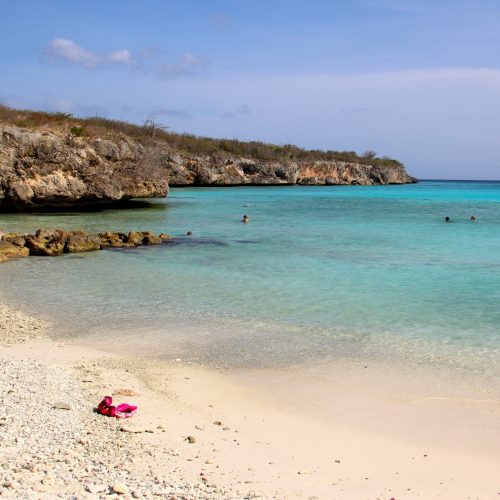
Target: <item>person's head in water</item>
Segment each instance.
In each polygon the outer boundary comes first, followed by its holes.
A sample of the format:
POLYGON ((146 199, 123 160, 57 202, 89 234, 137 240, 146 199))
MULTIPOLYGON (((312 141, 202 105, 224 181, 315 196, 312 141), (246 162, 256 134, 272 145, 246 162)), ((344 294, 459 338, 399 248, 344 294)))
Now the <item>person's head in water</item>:
POLYGON ((444 220, 446 221, 444 222, 450 222, 450 217, 446 216, 444 220))
POLYGON ((249 217, 245 214, 244 213, 242 220, 242 222, 247 223, 249 222, 249 217))
POLYGON ((189 230, 186 234, 188 235, 186 236, 192 236, 192 232, 190 231, 189 230))
POLYGON ((471 221, 476 221, 476 218, 473 214, 470 218, 471 221))

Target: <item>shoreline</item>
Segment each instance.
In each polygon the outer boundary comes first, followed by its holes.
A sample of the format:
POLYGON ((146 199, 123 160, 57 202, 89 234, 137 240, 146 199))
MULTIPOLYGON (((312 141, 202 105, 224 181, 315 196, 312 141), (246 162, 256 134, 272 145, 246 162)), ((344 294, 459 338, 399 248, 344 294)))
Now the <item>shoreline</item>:
MULTIPOLYGON (((0 308, 2 380, 15 392, 24 390, 21 377, 16 385, 9 382, 13 370, 22 370, 26 362, 35 371, 55 371, 62 380, 69 379, 75 385, 67 395, 74 393, 82 406, 83 427, 90 426, 90 439, 99 442, 101 433, 112 443, 120 443, 134 460, 126 466, 105 467, 96 476, 97 484, 84 476, 85 467, 77 461, 66 482, 70 489, 62 490, 56 470, 47 467, 42 479, 18 465, 3 471, 2 483, 7 496, 18 497, 21 491, 44 496, 56 492, 84 494, 105 486, 105 491, 93 493, 105 497, 117 480, 136 498, 156 492, 161 496, 179 498, 374 498, 497 498, 500 459, 494 448, 500 434, 498 401, 486 402, 415 398, 399 399, 382 388, 369 396, 360 379, 357 389, 338 383, 335 392, 314 374, 296 370, 280 371, 250 370, 237 372, 204 368, 184 362, 146 359, 91 347, 80 339, 66 342, 51 339, 50 324, 44 328, 48 336, 36 338, 44 325, 12 308, 0 308), (91 410, 109 392, 117 401, 139 405, 139 414, 127 421, 98 416, 91 410), (10 332, 9 348, 2 339, 10 332), (138 432, 121 432, 121 426, 138 432), (189 436, 196 438, 193 444, 185 440, 189 436), (289 388, 296 386, 292 399, 289 388), (30 478, 35 478, 35 491, 30 478), (10 482, 15 488, 4 486, 10 482)), ((62 410, 52 409, 46 395, 40 394, 35 385, 29 397, 39 400, 46 408, 31 421, 32 435, 23 436, 24 442, 20 446, 7 426, 7 438, 14 447, 27 447, 52 416, 59 418, 62 410)), ((84 462, 91 459, 94 446, 79 445, 76 455, 84 462)), ((4 396, 13 419, 19 410, 4 396)), ((70 424, 66 432, 83 432, 70 424)), ((24 453, 18 449, 14 455, 19 462, 24 453)))

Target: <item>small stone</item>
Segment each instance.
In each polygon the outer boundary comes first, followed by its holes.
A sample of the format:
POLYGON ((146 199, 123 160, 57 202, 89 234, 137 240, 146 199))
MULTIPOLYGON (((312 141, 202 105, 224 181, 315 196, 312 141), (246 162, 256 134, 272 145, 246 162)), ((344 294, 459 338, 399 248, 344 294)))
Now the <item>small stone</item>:
POLYGON ((194 436, 190 435, 191 436, 187 436, 185 440, 187 441, 191 444, 192 444, 196 442, 196 438, 194 436))
POLYGON ((57 401, 51 406, 55 409, 71 410, 72 408, 72 406, 68 403, 57 401))
POLYGON ((94 494, 100 493, 105 491, 108 489, 107 486, 103 485, 98 485, 94 483, 90 483, 85 488, 87 492, 94 494))
POLYGON ((213 424, 218 426, 222 426, 222 422, 220 421, 214 421, 213 424))
POLYGON ((127 494, 128 492, 128 488, 124 485, 120 483, 117 482, 113 484, 112 488, 111 488, 114 493, 119 494, 127 494))
POLYGON ((132 493, 132 497, 135 498, 140 498, 142 497, 142 493, 138 490, 133 490, 132 493))

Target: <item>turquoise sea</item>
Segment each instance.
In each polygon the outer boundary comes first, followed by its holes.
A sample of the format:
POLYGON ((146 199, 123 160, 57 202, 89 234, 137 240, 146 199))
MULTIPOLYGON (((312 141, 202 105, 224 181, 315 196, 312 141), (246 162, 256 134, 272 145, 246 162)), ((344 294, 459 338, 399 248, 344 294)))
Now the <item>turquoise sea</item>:
POLYGON ((173 234, 174 243, 125 251, 115 250, 53 258, 34 258, 19 260, 0 267, 1 297, 37 313, 56 319, 64 335, 110 339, 141 354, 175 355, 205 363, 230 366, 281 366, 327 359, 377 360, 446 366, 455 370, 496 375, 500 359, 500 182, 423 181, 415 185, 364 187, 253 187, 172 189, 168 199, 153 201, 149 208, 81 213, 0 215, 0 230, 31 231, 41 226, 94 231, 115 230, 150 230, 173 234), (250 216, 250 224, 240 223, 244 212, 250 216))

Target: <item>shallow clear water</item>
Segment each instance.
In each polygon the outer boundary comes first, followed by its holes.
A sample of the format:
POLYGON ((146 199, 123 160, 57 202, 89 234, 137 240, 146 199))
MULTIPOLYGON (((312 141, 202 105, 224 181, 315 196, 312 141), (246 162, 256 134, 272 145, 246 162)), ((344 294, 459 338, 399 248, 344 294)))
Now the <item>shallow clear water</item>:
POLYGON ((362 187, 265 187, 173 189, 168 199, 155 201, 151 208, 91 213, 0 215, 0 230, 28 231, 42 226, 96 231, 137 229, 172 233, 177 243, 125 251, 108 251, 55 258, 30 258, 0 266, 1 294, 35 312, 59 318, 67 333, 114 339, 142 353, 167 354, 179 349, 193 359, 233 365, 272 366, 324 358, 389 359, 417 363, 442 364, 464 370, 495 371, 500 359, 500 182, 427 182, 404 186, 362 187), (252 220, 247 226, 240 222, 243 212, 252 220), (452 218, 451 224, 442 222, 446 214, 452 218), (473 213, 478 222, 468 221, 473 213), (193 237, 184 236, 191 229, 193 237))

